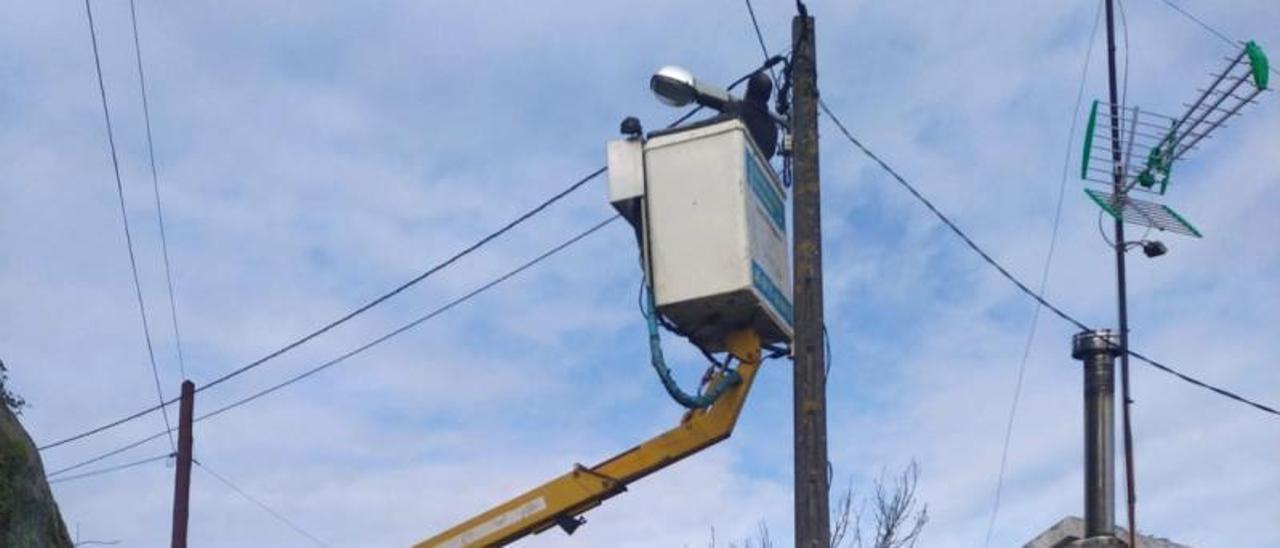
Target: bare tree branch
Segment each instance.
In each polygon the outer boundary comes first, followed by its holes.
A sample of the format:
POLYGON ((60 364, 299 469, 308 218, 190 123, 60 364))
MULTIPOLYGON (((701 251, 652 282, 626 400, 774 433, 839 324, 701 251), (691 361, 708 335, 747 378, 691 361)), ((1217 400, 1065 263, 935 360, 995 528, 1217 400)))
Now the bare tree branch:
MULTIPOLYGON (((902 472, 891 479, 884 473, 875 481, 872 494, 868 497, 855 496, 851 481, 837 498, 832 510, 831 548, 915 548, 925 525, 929 522, 928 505, 919 501, 916 492, 919 476, 919 465, 913 460, 902 472), (869 538, 864 538, 863 519, 870 505, 873 535, 869 538)), ((774 548, 765 520, 758 523, 756 539, 747 538, 740 546, 746 548, 774 548)), ((715 548, 716 544, 714 527, 712 526, 710 548, 715 548)), ((728 548, 739 548, 738 544, 730 543, 728 548)))
POLYGON ((919 469, 916 462, 912 461, 905 470, 888 485, 884 476, 876 481, 874 497, 874 507, 876 523, 876 535, 873 544, 874 548, 914 548, 924 527, 928 520, 928 504, 920 504, 916 497, 919 469))
MULTIPOLYGON (((848 537, 851 525, 857 530, 857 524, 853 520, 855 516, 852 510, 853 498, 852 479, 837 500, 833 512, 830 547, 835 548, 841 548, 848 537)), ((860 515, 860 511, 855 515, 860 515)))

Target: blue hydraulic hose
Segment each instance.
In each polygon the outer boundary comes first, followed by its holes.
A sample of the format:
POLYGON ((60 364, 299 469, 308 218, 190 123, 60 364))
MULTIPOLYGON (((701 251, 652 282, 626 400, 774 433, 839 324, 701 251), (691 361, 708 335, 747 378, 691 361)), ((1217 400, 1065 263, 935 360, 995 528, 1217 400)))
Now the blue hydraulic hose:
POLYGON ((646 289, 644 314, 648 330, 652 365, 669 395, 678 403, 689 409, 702 409, 710 406, 727 390, 740 382, 741 378, 736 370, 728 370, 705 394, 691 395, 685 392, 678 386, 665 362, 661 346, 656 306, 651 288, 646 289))

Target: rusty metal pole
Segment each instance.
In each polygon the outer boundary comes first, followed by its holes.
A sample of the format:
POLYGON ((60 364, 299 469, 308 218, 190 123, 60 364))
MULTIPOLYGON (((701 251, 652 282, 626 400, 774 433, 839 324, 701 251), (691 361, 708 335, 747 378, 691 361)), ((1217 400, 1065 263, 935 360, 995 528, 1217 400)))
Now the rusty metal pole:
POLYGON ((171 548, 187 548, 190 485, 193 441, 192 429, 194 405, 194 384, 189 380, 182 382, 181 389, 178 446, 177 450, 171 548))
POLYGON ((794 84, 794 110, 792 122, 794 145, 793 232, 794 261, 793 270, 793 295, 795 306, 793 383, 794 405, 794 459, 795 547, 800 548, 821 548, 830 545, 829 488, 826 419, 826 392, 819 171, 818 129, 817 122, 819 97, 816 82, 816 64, 814 19, 803 12, 793 19, 792 77, 794 84))
POLYGON ((1084 396, 1084 433, 1085 488, 1084 492, 1085 538, 1115 536, 1114 397, 1114 360, 1120 354, 1117 334, 1107 329, 1080 332, 1073 338, 1072 357, 1083 362, 1084 396))

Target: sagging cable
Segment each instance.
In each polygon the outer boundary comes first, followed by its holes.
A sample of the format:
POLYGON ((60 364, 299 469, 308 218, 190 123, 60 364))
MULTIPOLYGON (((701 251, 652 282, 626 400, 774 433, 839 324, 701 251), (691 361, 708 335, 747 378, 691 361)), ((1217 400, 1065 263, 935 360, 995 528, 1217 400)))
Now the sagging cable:
POLYGON ((679 404, 689 409, 703 409, 709 407, 726 391, 741 382, 741 377, 736 370, 728 369, 717 379, 705 393, 691 395, 685 392, 679 387, 665 361, 661 345, 658 315, 652 289, 646 282, 644 301, 644 314, 648 330, 652 366, 657 373, 667 393, 679 404))

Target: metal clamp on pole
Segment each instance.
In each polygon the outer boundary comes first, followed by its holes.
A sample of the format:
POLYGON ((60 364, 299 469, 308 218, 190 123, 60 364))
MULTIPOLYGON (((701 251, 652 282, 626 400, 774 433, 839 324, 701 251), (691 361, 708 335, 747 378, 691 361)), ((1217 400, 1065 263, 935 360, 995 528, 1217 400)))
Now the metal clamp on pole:
POLYGON ((1114 451, 1114 365, 1121 348, 1117 334, 1108 329, 1079 332, 1073 337, 1072 357, 1082 361, 1084 366, 1085 496, 1085 538, 1102 537, 1115 537, 1114 512, 1115 482, 1114 451))

